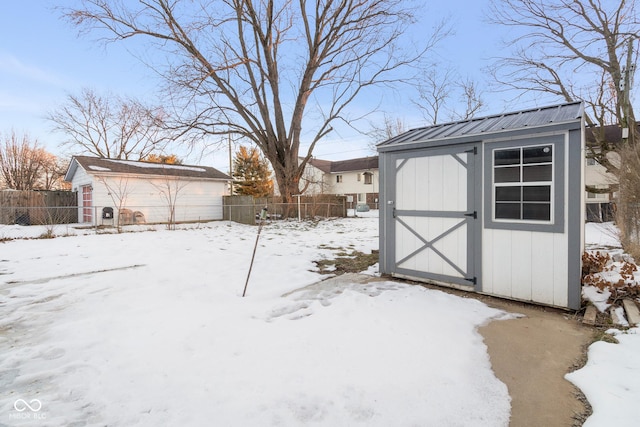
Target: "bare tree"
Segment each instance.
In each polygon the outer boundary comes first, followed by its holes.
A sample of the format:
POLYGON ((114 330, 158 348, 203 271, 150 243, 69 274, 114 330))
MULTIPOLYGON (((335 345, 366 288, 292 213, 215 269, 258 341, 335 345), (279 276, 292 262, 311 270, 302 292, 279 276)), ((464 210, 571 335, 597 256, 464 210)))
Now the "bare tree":
MULTIPOLYGON (((634 255, 640 256, 640 236, 637 225, 640 221, 640 211, 637 207, 640 193, 636 171, 640 169, 636 120, 630 97, 632 78, 638 59, 638 42, 640 38, 640 23, 635 0, 606 1, 593 0, 492 0, 491 15, 493 21, 512 28, 516 36, 510 44, 514 48, 511 56, 500 59, 495 77, 502 85, 522 91, 536 91, 551 94, 570 102, 581 100, 586 104, 586 119, 596 143, 587 145, 587 156, 594 159, 617 177, 619 184, 616 203, 616 219, 621 231, 621 239, 628 251, 635 248, 634 255), (626 130, 626 144, 616 147, 605 139, 605 127, 609 124, 615 124, 626 130), (618 151, 620 162, 615 162, 610 155, 613 150, 618 151)), ((588 192, 602 192, 596 188, 587 187, 588 192)))
POLYGON ((48 152, 43 152, 41 159, 42 167, 40 181, 40 188, 44 190, 52 190, 59 189, 70 190, 70 183, 65 183, 63 179, 68 167, 68 161, 60 158, 48 152))
POLYGON ((299 191, 299 181, 316 145, 333 130, 334 123, 341 121, 351 123, 346 108, 367 89, 380 84, 390 85, 412 77, 400 72, 404 69, 411 69, 442 36, 438 28, 430 35, 421 34, 421 45, 403 42, 404 35, 413 20, 413 13, 402 0, 317 0, 313 1, 237 0, 211 1, 149 0, 136 2, 120 0, 83 0, 81 8, 67 11, 66 16, 82 29, 107 31, 107 42, 145 36, 155 42, 155 47, 167 53, 168 64, 156 65, 166 78, 174 101, 182 113, 180 124, 214 135, 236 134, 247 138, 259 148, 271 164, 281 194, 290 201, 299 191), (307 153, 299 153, 303 129, 309 146, 307 153), (309 112, 309 100, 317 108, 309 112))
POLYGON ((430 125, 438 124, 442 114, 446 102, 451 96, 454 72, 452 68, 444 68, 433 66, 426 70, 423 74, 419 84, 417 86, 418 98, 412 101, 420 110, 423 116, 430 125))
POLYGON ((40 146, 37 140, 32 140, 28 134, 18 135, 13 131, 8 135, 4 136, 0 145, 0 171, 6 186, 11 189, 22 190, 49 190, 53 188, 55 183, 61 180, 61 171, 54 166, 57 161, 55 157, 40 146))
MULTIPOLYGON (((640 27, 635 1, 603 2, 599 0, 492 0, 490 21, 512 28, 511 33, 517 35, 508 44, 513 49, 511 55, 500 59, 493 75, 500 84, 521 91, 535 91, 555 95, 569 102, 581 100, 585 102, 588 114, 587 121, 589 125, 602 127, 607 124, 619 124, 630 129, 628 141, 633 145, 636 141, 635 116, 628 97, 630 74, 637 61, 637 52, 633 53, 632 44, 638 42, 640 35, 640 27)), ((603 139, 599 139, 601 145, 591 148, 589 155, 611 171, 618 170, 606 157, 609 148, 603 139)))
POLYGON ((461 92, 460 99, 464 106, 464 113, 458 117, 462 120, 468 120, 473 118, 476 114, 482 110, 485 105, 483 98, 483 92, 479 88, 478 82, 468 77, 466 79, 459 81, 456 85, 461 92))
POLYGON ((184 181, 176 177, 167 176, 160 181, 160 183, 156 183, 152 182, 152 185, 157 188, 165 200, 168 209, 167 228, 169 230, 175 230, 176 226, 176 206, 181 192, 189 183, 188 181, 184 181))
POLYGON ((130 219, 131 211, 125 208, 131 189, 129 186, 129 177, 109 178, 110 177, 96 176, 97 180, 103 184, 107 190, 109 196, 116 207, 117 219, 115 219, 118 233, 122 233, 122 226, 130 223, 132 218, 130 219))
MULTIPOLYGON (((478 83, 471 78, 462 79, 453 68, 442 68, 434 66, 426 70, 416 84, 417 98, 411 100, 421 112, 428 125, 434 125, 439 124, 441 119, 445 117, 450 120, 467 120, 472 118, 485 107, 482 97, 482 91, 478 89, 478 83), (460 106, 465 107, 462 111, 460 106)), ((371 123, 371 131, 367 134, 371 137, 370 148, 375 151, 375 145, 409 130, 405 121, 399 117, 394 118, 384 113, 382 124, 371 123)))
POLYGON ((163 150, 171 139, 171 135, 165 128, 166 113, 160 108, 150 107, 133 98, 124 98, 112 95, 100 96, 90 89, 83 89, 79 95, 68 95, 66 104, 49 113, 48 117, 54 124, 54 129, 66 134, 70 138, 62 144, 77 153, 89 154, 103 158, 141 160, 153 152, 163 150))
POLYGON ((371 130, 368 134, 371 138, 370 149, 375 152, 375 146, 379 143, 387 140, 408 130, 408 128, 405 122, 402 118, 398 117, 393 118, 387 114, 384 114, 382 123, 378 124, 371 122, 371 130))

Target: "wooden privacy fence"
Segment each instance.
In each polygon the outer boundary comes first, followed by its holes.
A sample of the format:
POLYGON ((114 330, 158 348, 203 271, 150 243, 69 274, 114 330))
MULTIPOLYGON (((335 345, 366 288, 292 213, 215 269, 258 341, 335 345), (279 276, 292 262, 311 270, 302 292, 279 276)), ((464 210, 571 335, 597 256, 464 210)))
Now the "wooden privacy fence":
POLYGON ((36 225, 78 223, 77 193, 69 191, 32 191, 4 190, 0 192, 0 224, 36 225))
POLYGON ((281 197, 257 198, 250 196, 223 196, 223 215, 224 219, 246 224, 255 224, 261 210, 266 206, 269 220, 292 218, 298 218, 305 219, 319 217, 347 217, 347 211, 346 196, 324 195, 316 196, 296 196, 293 203, 285 203, 281 197))

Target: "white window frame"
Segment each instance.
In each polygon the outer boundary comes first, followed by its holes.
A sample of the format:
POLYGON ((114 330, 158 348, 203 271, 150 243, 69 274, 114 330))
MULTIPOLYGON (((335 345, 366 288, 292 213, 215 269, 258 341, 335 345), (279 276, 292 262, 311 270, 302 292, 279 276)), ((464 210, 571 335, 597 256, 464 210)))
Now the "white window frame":
POLYGON ((556 147, 552 144, 541 143, 533 145, 517 145, 506 147, 495 148, 491 150, 491 165, 492 185, 491 189, 492 209, 492 221, 499 223, 543 224, 553 224, 554 220, 555 200, 555 178, 556 156, 556 147), (524 213, 524 201, 522 195, 519 201, 521 205, 520 219, 508 218, 496 218, 496 207, 499 202, 496 199, 496 188, 517 187, 522 189, 526 187, 534 187, 536 186, 549 186, 550 190, 549 201, 549 220, 523 219, 524 213), (527 166, 541 166, 544 165, 551 165, 551 179, 543 181, 523 181, 523 168, 527 166), (528 149, 542 147, 551 146, 551 162, 545 162, 524 164, 523 149, 528 149), (496 169, 507 168, 512 168, 516 166, 520 167, 520 181, 495 183, 495 173, 496 169), (508 165, 495 165, 495 151, 520 150, 520 163, 508 165))

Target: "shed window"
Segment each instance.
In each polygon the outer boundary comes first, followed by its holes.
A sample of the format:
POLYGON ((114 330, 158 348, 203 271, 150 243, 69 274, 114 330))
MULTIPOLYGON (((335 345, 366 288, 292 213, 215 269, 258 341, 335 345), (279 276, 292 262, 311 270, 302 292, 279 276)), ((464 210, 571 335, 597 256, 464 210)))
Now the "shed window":
POLYGON ((496 220, 537 221, 551 222, 553 206, 553 145, 542 145, 493 150, 494 216, 496 220))

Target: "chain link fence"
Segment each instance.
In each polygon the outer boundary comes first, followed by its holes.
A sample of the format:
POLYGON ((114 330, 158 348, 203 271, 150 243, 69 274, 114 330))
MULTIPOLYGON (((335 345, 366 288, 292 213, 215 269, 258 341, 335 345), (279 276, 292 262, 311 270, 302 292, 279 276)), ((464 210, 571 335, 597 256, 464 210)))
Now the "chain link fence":
POLYGON ((347 200, 346 196, 321 195, 317 196, 294 196, 295 202, 291 203, 284 202, 281 197, 261 198, 255 198, 251 196, 223 196, 223 219, 246 224, 256 224, 262 209, 267 207, 267 219, 271 220, 290 219, 300 219, 342 217, 347 217, 347 200))
POLYGON ((177 203, 173 205, 135 206, 131 205, 117 206, 77 206, 77 193, 68 192, 63 198, 49 198, 36 192, 15 192, 0 200, 0 224, 40 225, 76 224, 89 227, 116 227, 145 224, 166 224, 170 225, 192 222, 203 222, 219 220, 229 220, 246 224, 255 224, 263 208, 267 207, 267 219, 271 220, 340 217, 347 217, 347 198, 343 196, 324 195, 316 196, 296 196, 293 203, 284 202, 281 197, 257 198, 250 196, 224 196, 221 204, 194 205, 177 203))

